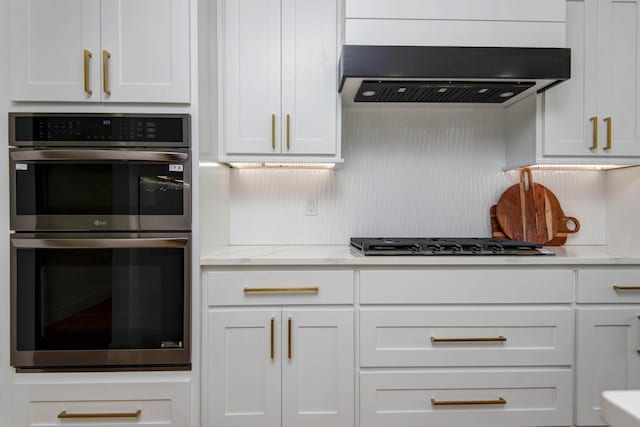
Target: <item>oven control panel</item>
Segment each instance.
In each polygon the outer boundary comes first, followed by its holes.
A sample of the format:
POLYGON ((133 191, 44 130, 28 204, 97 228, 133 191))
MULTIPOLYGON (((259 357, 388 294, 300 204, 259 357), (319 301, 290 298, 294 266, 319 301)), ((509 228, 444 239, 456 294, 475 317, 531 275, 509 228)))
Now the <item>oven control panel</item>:
POLYGON ((176 147, 189 145, 188 137, 189 115, 128 115, 120 114, 116 115, 100 114, 20 114, 10 114, 10 145, 63 145, 67 143, 74 146, 80 144, 91 146, 127 145, 160 146, 169 144, 176 147))

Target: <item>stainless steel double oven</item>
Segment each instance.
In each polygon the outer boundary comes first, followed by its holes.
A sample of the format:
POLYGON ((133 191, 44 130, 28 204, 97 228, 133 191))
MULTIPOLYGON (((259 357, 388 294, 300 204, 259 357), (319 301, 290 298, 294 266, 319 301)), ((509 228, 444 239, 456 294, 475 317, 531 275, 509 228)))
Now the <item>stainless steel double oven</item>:
POLYGON ((10 168, 11 274, 11 362, 18 370, 107 370, 186 369, 190 368, 191 197, 190 119, 187 115, 9 113, 10 168))

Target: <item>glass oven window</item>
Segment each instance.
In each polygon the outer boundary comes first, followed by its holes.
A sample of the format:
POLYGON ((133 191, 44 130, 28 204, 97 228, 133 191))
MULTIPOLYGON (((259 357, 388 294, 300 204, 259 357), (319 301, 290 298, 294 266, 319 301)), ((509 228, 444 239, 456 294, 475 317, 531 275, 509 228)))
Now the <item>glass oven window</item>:
POLYGON ((17 351, 51 350, 138 349, 182 348, 184 339, 184 251, 180 248, 102 248, 98 249, 17 249, 17 351))
POLYGON ((183 215, 183 200, 185 188, 183 171, 169 171, 170 165, 163 163, 146 163, 124 162, 101 163, 41 162, 32 162, 16 171, 16 215, 183 215))

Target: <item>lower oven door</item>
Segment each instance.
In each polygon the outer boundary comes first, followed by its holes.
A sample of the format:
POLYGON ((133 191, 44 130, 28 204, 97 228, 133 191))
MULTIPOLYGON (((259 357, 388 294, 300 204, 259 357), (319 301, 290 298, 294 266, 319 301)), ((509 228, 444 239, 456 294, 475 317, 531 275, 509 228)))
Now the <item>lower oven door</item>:
POLYGON ((189 150, 184 149, 162 152, 138 149, 50 149, 10 148, 11 229, 18 231, 127 231, 191 230, 191 171, 189 150))
POLYGON ((11 362, 15 368, 48 370, 124 369, 164 368, 183 369, 190 367, 190 233, 109 234, 105 235, 74 233, 74 235, 15 234, 11 235, 11 362))

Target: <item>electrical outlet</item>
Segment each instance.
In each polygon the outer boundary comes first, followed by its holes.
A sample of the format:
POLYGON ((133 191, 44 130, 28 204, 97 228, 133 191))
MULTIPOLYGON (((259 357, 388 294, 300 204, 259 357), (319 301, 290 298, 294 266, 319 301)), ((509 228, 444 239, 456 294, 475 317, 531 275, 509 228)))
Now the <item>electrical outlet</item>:
POLYGON ((318 203, 317 198, 309 197, 310 198, 305 198, 304 203, 304 215, 307 216, 317 216, 318 214, 318 203))

